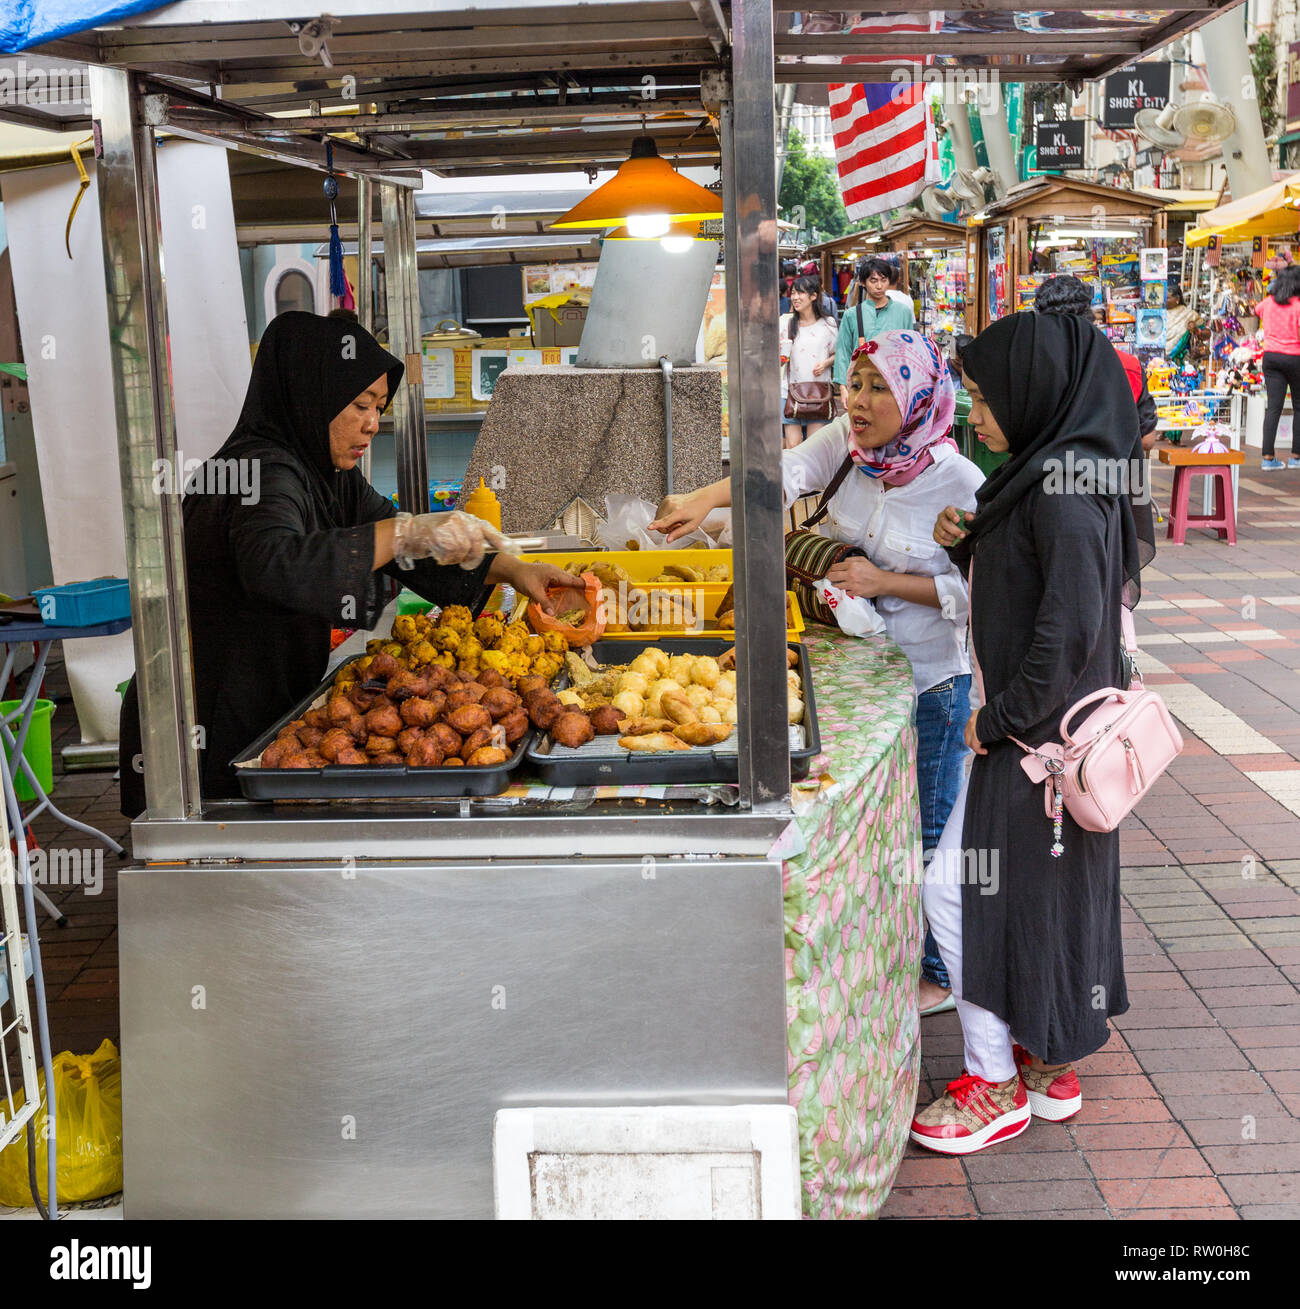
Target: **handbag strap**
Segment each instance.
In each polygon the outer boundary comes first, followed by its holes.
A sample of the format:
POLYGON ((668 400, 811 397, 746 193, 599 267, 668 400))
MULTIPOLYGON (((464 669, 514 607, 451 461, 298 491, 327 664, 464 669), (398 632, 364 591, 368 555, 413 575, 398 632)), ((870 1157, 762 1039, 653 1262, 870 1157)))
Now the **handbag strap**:
POLYGON ((820 498, 813 514, 805 520, 803 526, 807 528, 815 525, 828 513, 829 502, 854 466, 851 456, 846 457, 820 498))

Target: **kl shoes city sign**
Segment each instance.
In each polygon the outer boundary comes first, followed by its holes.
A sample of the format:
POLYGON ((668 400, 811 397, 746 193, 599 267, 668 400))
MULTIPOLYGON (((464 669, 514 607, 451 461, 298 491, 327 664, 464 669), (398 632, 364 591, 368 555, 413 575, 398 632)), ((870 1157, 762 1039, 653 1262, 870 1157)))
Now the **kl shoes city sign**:
POLYGON ((1170 63, 1162 61, 1150 61, 1140 63, 1106 77, 1104 83, 1103 126, 1108 129, 1128 129, 1134 126, 1136 112, 1145 109, 1162 109, 1168 101, 1170 86, 1170 63))

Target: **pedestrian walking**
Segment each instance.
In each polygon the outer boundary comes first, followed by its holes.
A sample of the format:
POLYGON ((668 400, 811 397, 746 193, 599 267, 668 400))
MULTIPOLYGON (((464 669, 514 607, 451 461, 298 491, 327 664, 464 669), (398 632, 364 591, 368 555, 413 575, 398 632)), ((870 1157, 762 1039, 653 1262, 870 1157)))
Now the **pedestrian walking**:
POLYGON ((790 295, 791 311, 781 319, 780 336, 781 357, 785 360, 784 445, 790 449, 821 429, 832 418, 833 396, 831 373, 834 363, 836 332, 833 318, 828 318, 823 312, 820 279, 809 275, 799 275, 793 282, 790 295))
POLYGON ((1300 267, 1287 266, 1275 275, 1269 294, 1256 306, 1263 328, 1262 368, 1267 398, 1263 429, 1261 470, 1276 471, 1285 467, 1300 468, 1300 450, 1294 425, 1294 416, 1300 397, 1300 267), (1293 413, 1291 452, 1286 465, 1275 456, 1276 434, 1289 387, 1293 413))

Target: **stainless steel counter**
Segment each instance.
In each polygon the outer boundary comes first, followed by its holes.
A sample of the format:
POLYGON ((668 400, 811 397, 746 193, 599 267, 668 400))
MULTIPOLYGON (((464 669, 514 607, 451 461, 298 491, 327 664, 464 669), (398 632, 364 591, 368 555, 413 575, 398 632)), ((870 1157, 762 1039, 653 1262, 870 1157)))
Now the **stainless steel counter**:
POLYGON ((289 864, 131 869, 120 875, 125 1203, 128 1218, 332 1217, 492 1217, 492 1115, 504 1107, 786 1103, 787 1090, 781 865, 751 860, 604 860, 570 862, 289 864))

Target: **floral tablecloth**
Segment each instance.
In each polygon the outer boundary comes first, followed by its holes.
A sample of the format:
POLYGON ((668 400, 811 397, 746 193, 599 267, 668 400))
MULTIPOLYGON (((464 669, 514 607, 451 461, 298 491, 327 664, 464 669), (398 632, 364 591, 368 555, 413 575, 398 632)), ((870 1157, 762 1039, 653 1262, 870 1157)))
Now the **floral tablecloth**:
POLYGON ((823 752, 812 764, 808 782, 823 779, 820 792, 810 787, 798 801, 783 868, 790 1101, 798 1111, 804 1216, 812 1218, 874 1217, 883 1204, 905 1149, 919 1082, 917 981, 922 942, 920 854, 911 668, 904 654, 885 637, 853 638, 818 627, 804 635, 812 666, 823 752))

